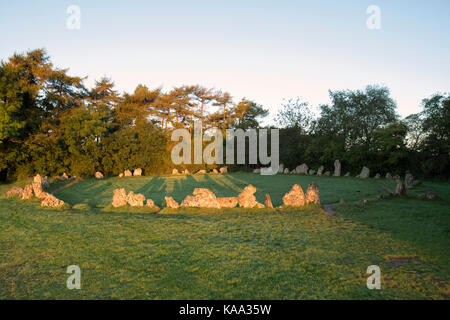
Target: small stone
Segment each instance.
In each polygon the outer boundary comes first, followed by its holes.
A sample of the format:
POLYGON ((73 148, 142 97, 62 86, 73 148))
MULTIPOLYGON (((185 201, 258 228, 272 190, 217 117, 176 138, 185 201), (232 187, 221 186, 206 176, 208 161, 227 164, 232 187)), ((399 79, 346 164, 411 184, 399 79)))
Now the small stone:
POLYGON ((279 167, 278 173, 283 173, 284 171, 284 164, 280 164, 279 167))
POLYGON ((45 197, 41 203, 41 206, 44 207, 59 207, 65 204, 65 202, 61 200, 56 198, 54 195, 47 193, 44 192, 43 194, 45 194, 45 197))
POLYGON ((128 194, 127 198, 127 202, 130 206, 135 207, 140 207, 144 206, 145 196, 141 194, 136 194, 132 191, 128 194))
POLYGON ((214 168, 213 171, 214 174, 218 174, 219 173, 217 169, 214 168))
POLYGON ((132 172, 129 170, 125 170, 124 172, 124 176, 127 177, 131 177, 132 176, 132 172))
POLYGON ((385 177, 385 179, 392 179, 393 178, 391 174, 389 173, 387 173, 385 177))
POLYGON ((113 200, 112 204, 114 207, 118 207, 125 206, 127 203, 127 197, 126 190, 123 188, 119 189, 117 189, 113 190, 113 200))
POLYGON ((140 168, 136 168, 133 173, 133 176, 142 176, 142 169, 140 168))
POLYGON ((170 208, 178 209, 179 208, 179 204, 170 196, 165 196, 165 199, 167 207, 170 208))
POLYGON ((321 166, 318 168, 317 175, 318 176, 322 176, 323 175, 324 167, 325 166, 321 166))
POLYGON ((307 203, 320 204, 319 188, 315 182, 313 182, 308 185, 308 186, 305 197, 305 202, 307 203))
POLYGON ((45 195, 42 195, 43 191, 41 183, 37 182, 33 182, 32 185, 33 191, 35 196, 40 199, 44 199, 45 195))
POLYGON ((14 187, 7 191, 5 195, 7 198, 12 197, 22 197, 23 193, 23 189, 19 187, 14 187))
POLYGON ((289 174, 290 172, 288 168, 285 168, 284 170, 284 174, 289 174))
POLYGON ((341 198, 339 204, 344 205, 346 205, 348 203, 346 199, 345 198, 341 198))
POLYGON ((436 193, 432 192, 427 192, 418 195, 418 198, 424 200, 438 200, 439 198, 439 197, 436 193))
POLYGON ((380 179, 381 177, 382 176, 378 173, 377 173, 374 178, 376 179, 380 179))
POLYGON ((260 174, 261 170, 258 168, 256 169, 254 169, 253 172, 255 174, 260 174))
POLYGON ((155 204, 153 200, 151 199, 147 199, 146 201, 146 205, 147 207, 151 207, 151 208, 155 207, 155 204))
POLYGON ((228 167, 221 167, 220 169, 220 173, 223 174, 228 173, 227 168, 228 167))
POLYGON ((303 174, 307 175, 308 173, 308 167, 304 162, 302 165, 298 166, 295 170, 297 174, 303 174))
POLYGON ((206 174, 207 173, 206 170, 202 169, 198 171, 197 174, 206 174))
POLYGON ((343 176, 348 177, 351 175, 350 172, 348 172, 343 176))
POLYGON ((266 194, 265 197, 265 206, 269 208, 273 208, 273 204, 272 204, 270 195, 268 194, 266 194))
POLYGON ((331 172, 329 171, 327 171, 323 174, 326 176, 331 176, 331 172))
POLYGON ((123 175, 125 174, 121 173, 119 174, 119 178, 121 178, 125 176, 123 175))
POLYGON ((98 179, 103 179, 104 177, 102 173, 100 172, 96 172, 95 174, 95 178, 98 179))
POLYGON ((362 169, 360 175, 359 173, 359 178, 360 178, 364 179, 369 178, 370 174, 370 169, 364 166, 362 169))
POLYGON ((33 195, 33 187, 30 183, 30 185, 25 186, 22 196, 22 200, 27 200, 32 199, 33 195))
POLYGON ((189 170, 187 169, 186 168, 183 172, 183 174, 188 175, 190 174, 189 170))
POLYGON ((317 172, 315 170, 311 169, 308 171, 309 176, 310 175, 313 175, 317 172))

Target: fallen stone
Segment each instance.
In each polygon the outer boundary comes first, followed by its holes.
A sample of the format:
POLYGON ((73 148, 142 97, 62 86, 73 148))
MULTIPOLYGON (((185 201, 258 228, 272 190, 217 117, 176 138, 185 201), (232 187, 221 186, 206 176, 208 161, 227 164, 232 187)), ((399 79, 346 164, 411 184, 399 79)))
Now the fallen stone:
POLYGON ((142 169, 140 168, 136 168, 133 173, 133 176, 142 176, 142 169))
POLYGON ((238 201, 237 197, 224 197, 220 198, 217 198, 217 202, 218 201, 221 208, 233 208, 237 206, 238 202, 238 201))
POLYGON ((45 198, 42 200, 41 205, 43 207, 59 207, 65 204, 65 202, 57 198, 53 195, 48 193, 43 193, 45 194, 45 198))
POLYGON ((165 199, 167 207, 170 208, 178 209, 179 208, 179 204, 170 196, 165 196, 165 199))
POLYGON ((127 203, 127 197, 126 190, 123 188, 119 189, 114 189, 113 192, 113 199, 112 204, 114 207, 118 207, 125 206, 127 203))
POLYGON ((308 185, 308 186, 305 197, 305 202, 308 203, 316 204, 320 204, 319 188, 315 182, 313 182, 308 185))
POLYGON ((293 206, 297 207, 304 206, 306 202, 305 197, 305 195, 300 185, 296 184, 295 184, 289 192, 283 196, 282 201, 283 201, 283 205, 288 206, 293 206))
POLYGON ((256 192, 256 188, 254 186, 250 185, 246 187, 245 187, 243 191, 239 194, 237 198, 238 200, 239 206, 245 208, 253 208, 255 207, 260 208, 264 208, 263 204, 257 202, 255 197, 254 194, 256 192))
POLYGON ((436 193, 432 192, 428 192, 420 194, 417 196, 419 199, 426 200, 438 200, 439 198, 439 197, 436 193))
POLYGON ((7 191, 5 195, 7 198, 12 197, 22 197, 23 193, 23 189, 19 187, 14 187, 7 191))
POLYGON ((217 199, 214 193, 210 190, 206 188, 196 188, 193 192, 193 196, 188 195, 181 204, 181 206, 186 207, 192 207, 213 208, 220 208, 220 204, 217 199))

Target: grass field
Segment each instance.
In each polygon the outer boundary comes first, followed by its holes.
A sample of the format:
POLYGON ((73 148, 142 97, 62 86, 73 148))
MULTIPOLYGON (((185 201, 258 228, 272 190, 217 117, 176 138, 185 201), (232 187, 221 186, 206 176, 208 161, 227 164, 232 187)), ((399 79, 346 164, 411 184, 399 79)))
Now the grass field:
MULTIPOLYGON (((0 198, 0 299, 7 299, 315 299, 450 299, 450 184, 426 183, 408 192, 408 197, 378 200, 376 196, 384 191, 379 182, 393 188, 395 182, 386 180, 285 175, 267 176, 245 173, 234 173, 225 175, 173 176, 154 176, 61 182, 53 182, 51 188, 57 197, 71 205, 72 209, 60 210, 41 209, 38 201, 24 201, 0 198), (263 203, 265 193, 271 194, 273 205, 280 206, 282 197, 297 182, 305 189, 312 180, 319 185, 322 204, 333 204, 337 214, 331 217, 319 207, 312 206, 299 209, 230 209, 226 210, 184 209, 177 211, 165 209, 157 214, 138 212, 119 212, 109 209, 113 189, 122 187, 151 198, 162 208, 164 195, 171 195, 179 202, 197 187, 208 187, 218 196, 236 196, 248 183, 257 187, 256 198, 263 203), (382 290, 368 290, 366 286, 366 268, 374 264, 380 266, 382 275, 382 290), (68 265, 78 265, 82 272, 82 290, 68 290, 66 286, 68 265), (423 201, 415 198, 416 194, 425 191, 436 191, 443 199, 436 201, 423 201), (349 201, 348 205, 335 204, 343 197, 349 201), (362 198, 371 200, 364 206, 358 205, 362 198)), ((0 185, 0 193, 4 194, 12 185, 0 185)))

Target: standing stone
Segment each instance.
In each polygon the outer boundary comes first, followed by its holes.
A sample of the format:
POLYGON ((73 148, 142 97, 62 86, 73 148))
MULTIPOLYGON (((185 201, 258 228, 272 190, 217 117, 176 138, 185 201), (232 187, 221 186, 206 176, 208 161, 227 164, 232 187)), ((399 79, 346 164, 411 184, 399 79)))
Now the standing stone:
POLYGON ((113 192, 113 200, 112 204, 114 207, 118 207, 125 206, 127 203, 127 197, 126 190, 123 188, 119 189, 114 189, 113 192))
POLYGON ((32 198, 33 196, 33 187, 30 183, 30 185, 26 185, 23 192, 22 196, 22 200, 28 200, 32 198))
POLYGON ((103 179, 104 177, 102 173, 100 172, 96 172, 95 174, 95 178, 98 179, 103 179))
POLYGON ((127 177, 131 177, 132 176, 132 172, 129 170, 125 170, 124 172, 124 176, 127 177))
POLYGON ((50 185, 49 181, 47 177, 43 177, 39 174, 38 174, 34 177, 33 182, 41 183, 42 188, 49 188, 50 186, 50 185))
POLYGON ((439 197, 436 193, 432 192, 427 192, 425 193, 419 194, 417 197, 422 200, 438 200, 439 198, 439 197))
POLYGON ((350 172, 347 172, 345 175, 345 177, 349 177, 350 176, 350 172))
POLYGON ((217 169, 214 168, 213 171, 214 174, 218 174, 219 173, 217 169))
POLYGON ((41 194, 45 191, 43 191, 41 183, 37 182, 33 182, 32 185, 33 190, 34 194, 37 198, 42 199, 46 196, 41 194))
POLYGON ((297 207, 305 205, 305 195, 300 185, 296 184, 295 184, 289 192, 283 196, 282 201, 283 201, 283 205, 288 206, 295 206, 297 207))
POLYGON ((273 208, 273 204, 272 204, 270 195, 268 194, 266 194, 265 197, 265 206, 269 208, 273 208))
POLYGON ((283 173, 284 171, 284 164, 280 164, 279 167, 278 173, 283 173))
POLYGON ((9 198, 10 197, 22 197, 23 193, 23 189, 19 187, 13 187, 8 191, 6 192, 5 197, 9 198))
POLYGON ((381 176, 378 172, 375 176, 375 179, 380 179, 381 177, 381 176))
POLYGON ((392 179, 392 175, 389 173, 387 173, 385 177, 385 179, 392 179))
POLYGON ((254 169, 253 172, 255 174, 260 174, 261 170, 258 168, 256 169, 254 169))
POLYGON ((119 178, 121 178, 125 175, 122 173, 121 173, 119 174, 119 178))
POLYGON ((296 169, 294 169, 289 173, 292 174, 296 174, 296 169))
POLYGON ((141 194, 136 194, 132 191, 128 194, 127 198, 127 202, 130 206, 135 207, 140 207, 144 206, 145 196, 141 194))
POLYGON ((331 172, 329 171, 327 171, 323 174, 326 176, 331 176, 331 172))
POLYGON ((288 168, 285 168, 284 170, 284 174, 289 174, 290 172, 288 168))
POLYGON ((405 176, 405 187, 409 189, 412 188, 413 188, 414 184, 413 186, 414 178, 413 176, 408 170, 405 176))
POLYGON ((217 198, 217 202, 218 201, 221 208, 233 208, 237 206, 238 202, 238 201, 237 197, 224 197, 220 198, 217 198))
POLYGON ((220 169, 220 173, 223 174, 228 173, 227 168, 228 167, 221 167, 220 169))
POLYGON ((297 174, 303 174, 307 175, 308 173, 308 167, 304 162, 302 165, 298 166, 295 170, 297 174))
POLYGON ((360 172, 359 178, 360 178, 364 179, 369 178, 370 174, 370 169, 364 166, 362 169, 361 174, 360 172))
POLYGON ((206 174, 207 173, 206 170, 202 169, 198 171, 197 174, 206 174))
POLYGON ((305 197, 305 202, 307 203, 320 204, 319 188, 315 182, 313 182, 308 185, 308 186, 305 197))
POLYGON ((243 191, 239 194, 237 198, 238 200, 239 206, 245 208, 253 208, 255 207, 260 208, 264 208, 263 204, 257 202, 255 197, 254 194, 256 192, 256 188, 254 186, 250 185, 246 187, 245 187, 243 191))
POLYGON ((334 165, 334 172, 333 176, 337 177, 341 176, 341 164, 339 160, 335 160, 334 165))
POLYGON ((181 204, 181 206, 188 207, 193 207, 214 208, 220 208, 220 204, 217 199, 214 193, 210 190, 206 188, 196 188, 193 192, 193 196, 188 195, 181 204))
POLYGON ((155 204, 153 200, 149 198, 149 199, 146 200, 146 205, 147 207, 151 207, 151 208, 155 207, 155 204))
POLYGON ((324 166, 320 166, 318 169, 317 174, 317 176, 322 176, 324 170, 324 166))
POLYGON ((394 193, 394 195, 403 196, 406 194, 405 186, 399 176, 396 180, 397 184, 394 193))
POLYGON ((316 171, 312 169, 311 168, 308 172, 309 175, 314 175, 316 171))
POLYGON ((178 209, 179 208, 179 204, 170 196, 165 196, 165 199, 167 207, 170 208, 178 209))
POLYGON ((140 168, 138 168, 134 170, 133 175, 134 176, 142 176, 142 169, 140 168))
POLYGON ((188 175, 190 174, 189 170, 186 168, 183 173, 183 174, 188 175))

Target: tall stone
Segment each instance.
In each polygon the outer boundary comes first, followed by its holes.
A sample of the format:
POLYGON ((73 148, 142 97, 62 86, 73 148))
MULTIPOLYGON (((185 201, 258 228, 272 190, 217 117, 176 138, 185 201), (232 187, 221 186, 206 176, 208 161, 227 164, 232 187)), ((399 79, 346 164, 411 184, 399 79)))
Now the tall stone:
POLYGON ((334 163, 334 172, 333 176, 337 177, 341 176, 341 162, 339 160, 335 160, 334 163))
POLYGON ((265 197, 265 206, 269 208, 273 208, 273 204, 272 204, 270 195, 268 194, 266 194, 265 197))
POLYGON ((398 196, 404 196, 406 193, 405 187, 401 179, 398 177, 396 180, 397 184, 395 189, 394 194, 398 196))
POLYGON ((22 200, 28 200, 32 198, 33 196, 33 186, 31 184, 24 186, 24 190, 22 196, 22 200))
POLYGON ((118 207, 125 206, 127 203, 127 197, 126 190, 123 188, 119 189, 114 189, 113 192, 113 200, 112 204, 114 207, 118 207))
POLYGON ((296 184, 295 184, 289 192, 283 196, 282 201, 283 201, 283 205, 288 206, 294 206, 298 207, 300 206, 304 206, 306 202, 305 197, 305 195, 300 185, 296 184))
POLYGON ((324 166, 320 166, 318 169, 317 174, 317 176, 322 176, 324 170, 324 166))
POLYGON ((125 170, 124 172, 124 176, 127 177, 131 177, 132 176, 132 172, 129 170, 125 170))
POLYGON ((412 174, 408 171, 407 172, 405 176, 405 187, 409 189, 414 187, 414 178, 412 174))
POLYGON ((284 173, 284 164, 280 164, 279 167, 278 173, 284 173))
POLYGON ((305 202, 308 203, 316 204, 320 204, 319 188, 315 182, 313 182, 308 185, 308 186, 305 197, 305 202))

